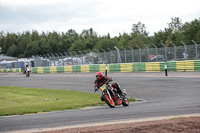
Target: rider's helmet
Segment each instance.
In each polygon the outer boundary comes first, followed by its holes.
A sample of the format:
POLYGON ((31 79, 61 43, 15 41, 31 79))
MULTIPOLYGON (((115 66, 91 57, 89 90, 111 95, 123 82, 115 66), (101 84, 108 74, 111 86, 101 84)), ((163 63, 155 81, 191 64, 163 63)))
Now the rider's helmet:
POLYGON ((102 72, 98 72, 97 71, 96 76, 97 81, 101 80, 103 77, 103 76, 102 72))

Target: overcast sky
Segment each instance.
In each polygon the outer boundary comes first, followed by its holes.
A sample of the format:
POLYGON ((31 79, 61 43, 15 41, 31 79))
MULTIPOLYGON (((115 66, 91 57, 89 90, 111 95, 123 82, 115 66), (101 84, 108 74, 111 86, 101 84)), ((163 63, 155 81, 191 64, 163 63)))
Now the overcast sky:
POLYGON ((200 19, 200 0, 0 0, 0 31, 9 32, 19 33, 23 33, 23 31, 29 31, 36 30, 41 33, 42 31, 47 32, 55 31, 58 32, 66 32, 70 29, 72 29, 79 33, 92 27, 97 34, 102 36, 110 33, 111 36, 117 36, 124 33, 131 33, 131 29, 133 24, 137 24, 139 21, 146 25, 146 31, 151 35, 156 32, 163 30, 169 26, 166 24, 171 22, 171 18, 178 17, 184 22, 189 22, 195 19, 200 19))

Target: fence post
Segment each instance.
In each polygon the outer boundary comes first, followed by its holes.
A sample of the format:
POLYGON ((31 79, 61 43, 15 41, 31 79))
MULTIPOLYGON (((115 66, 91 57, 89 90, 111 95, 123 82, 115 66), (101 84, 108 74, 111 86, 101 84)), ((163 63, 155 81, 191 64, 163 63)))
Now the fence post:
POLYGON ((87 58, 89 64, 89 62, 88 53, 85 49, 84 52, 85 52, 87 57, 85 58, 85 62, 87 65, 86 60, 87 58))
POLYGON ((124 56, 125 60, 125 63, 127 63, 127 61, 126 57, 127 59, 126 54, 126 49, 122 46, 120 46, 124 49, 124 53, 125 57, 124 56))
MULTIPOLYGON (((156 57, 158 56, 158 50, 156 45, 155 44, 151 44, 156 48, 156 57)), ((156 58, 156 61, 158 62, 158 58, 156 58)))
POLYGON ((162 42, 161 44, 165 49, 165 59, 167 63, 167 51, 166 47, 162 42))
POLYGON ((75 53, 76 57, 76 65, 78 65, 78 56, 76 52, 74 50, 73 52, 75 53))
POLYGON ((108 49, 110 52, 111 63, 112 65, 112 51, 109 47, 108 49))
POLYGON ((148 59, 148 63, 149 61, 149 48, 145 43, 144 45, 147 49, 148 59))
POLYGON ((141 49, 137 44, 136 46, 139 50, 139 51, 140 63, 141 61, 141 49))
POLYGON ((63 56, 61 52, 60 54, 62 57, 62 63, 64 67, 64 65, 63 56))
POLYGON ((183 41, 180 42, 184 45, 185 53, 185 57, 183 58, 187 58, 186 45, 183 41))
MULTIPOLYGON (((66 55, 67 59, 67 66, 68 64, 68 55, 65 51, 64 54, 66 55)), ((64 61, 63 60, 63 62, 64 62, 64 61)))
POLYGON ((195 45, 196 58, 197 60, 198 58, 197 47, 197 43, 195 41, 191 40, 195 45))
POLYGON ((49 63, 51 63, 50 56, 51 55, 47 54, 49 60, 48 64, 49 68, 51 64, 49 63))
POLYGON ((52 54, 51 54, 54 58, 54 67, 55 65, 55 56, 52 54))
POLYGON ((83 66, 83 61, 82 52, 80 50, 79 52, 81 55, 82 61, 81 59, 82 63, 81 63, 83 66))
MULTIPOLYGON (((94 64, 94 60, 93 53, 91 49, 88 50, 91 52, 92 60, 92 64, 94 64)), ((90 55, 90 54, 89 53, 89 55, 90 55)))
POLYGON ((102 48, 100 49, 104 52, 104 56, 105 64, 107 64, 106 58, 106 54, 104 49, 102 48))
MULTIPOLYGON (((59 56, 56 52, 55 54, 58 58, 57 60, 58 62, 59 63, 59 56)), ((59 65, 59 64, 58 64, 58 65, 59 65)))
POLYGON ((167 52, 166 47, 162 42, 161 45, 163 45, 165 48, 165 62, 164 60, 165 66, 164 64, 165 70, 165 76, 168 76, 167 71, 167 62, 166 64, 167 60, 167 52))
POLYGON ((73 56, 71 52, 67 52, 71 55, 72 65, 74 65, 73 56))
POLYGON ((131 46, 127 46, 131 49, 132 53, 132 62, 134 62, 134 52, 132 47, 131 46))
POLYGON ((95 50, 97 53, 97 60, 98 58, 97 64, 99 61, 99 52, 96 48, 95 50))
POLYGON ((176 46, 172 41, 171 43, 174 47, 174 57, 176 61, 176 46))
POLYGON ((121 63, 120 51, 119 50, 115 45, 114 47, 117 51, 117 53, 118 63, 121 63))

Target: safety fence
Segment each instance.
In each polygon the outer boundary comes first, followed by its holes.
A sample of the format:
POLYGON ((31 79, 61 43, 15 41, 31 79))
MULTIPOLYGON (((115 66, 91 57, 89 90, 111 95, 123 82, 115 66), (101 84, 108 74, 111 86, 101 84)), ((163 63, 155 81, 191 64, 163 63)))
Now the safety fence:
POLYGON ((122 63, 153 62, 161 62, 165 60, 168 62, 169 61, 174 61, 195 60, 199 60, 200 58, 200 44, 198 44, 192 40, 192 41, 195 45, 187 45, 183 42, 181 41, 182 46, 178 46, 179 42, 171 42, 172 46, 173 47, 167 47, 165 44, 161 43, 163 47, 157 47, 157 46, 153 44, 149 46, 145 45, 145 44, 140 47, 145 46, 145 48, 141 48, 137 45, 136 50, 134 47, 134 50, 131 46, 125 47, 120 47, 114 46, 114 50, 109 49, 111 48, 106 49, 102 49, 98 51, 97 49, 93 50, 85 51, 87 50, 81 51, 76 51, 65 53, 59 53, 33 56, 34 62, 34 67, 43 67, 58 66, 77 65, 81 65, 102 64, 111 64, 122 63))
MULTIPOLYGON (((67 66, 49 67, 35 67, 31 68, 31 72, 34 73, 79 73, 96 72, 98 71, 105 72, 106 66, 106 64, 95 64, 93 65, 80 65, 74 66, 76 65, 71 66, 67 66)), ((149 63, 151 62, 147 62, 145 63, 130 63, 112 64, 108 64, 107 66, 108 70, 106 71, 111 72, 160 72, 165 70, 164 66, 164 62, 157 62, 149 63)), ((185 61, 177 61, 167 62, 167 70, 170 71, 200 71, 200 60, 187 60, 185 61)), ((22 70, 18 69, 0 69, 0 72, 19 72, 22 70)))

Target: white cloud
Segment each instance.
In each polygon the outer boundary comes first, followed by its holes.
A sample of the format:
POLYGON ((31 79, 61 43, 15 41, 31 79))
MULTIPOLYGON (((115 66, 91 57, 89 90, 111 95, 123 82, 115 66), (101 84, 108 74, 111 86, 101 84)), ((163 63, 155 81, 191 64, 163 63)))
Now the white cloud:
POLYGON ((0 0, 0 30, 7 32, 21 32, 29 30, 46 31, 56 31, 65 32, 72 29, 80 33, 85 29, 94 28, 92 29, 98 33, 96 34, 104 35, 108 33, 112 36, 119 35, 119 33, 131 33, 132 24, 138 23, 139 21, 145 24, 148 32, 153 36, 153 33, 166 28, 172 17, 179 17, 183 23, 186 21, 191 21, 199 18, 200 10, 200 0, 192 0, 188 1, 184 0, 150 0, 145 0, 80 0, 16 0, 0 0))

